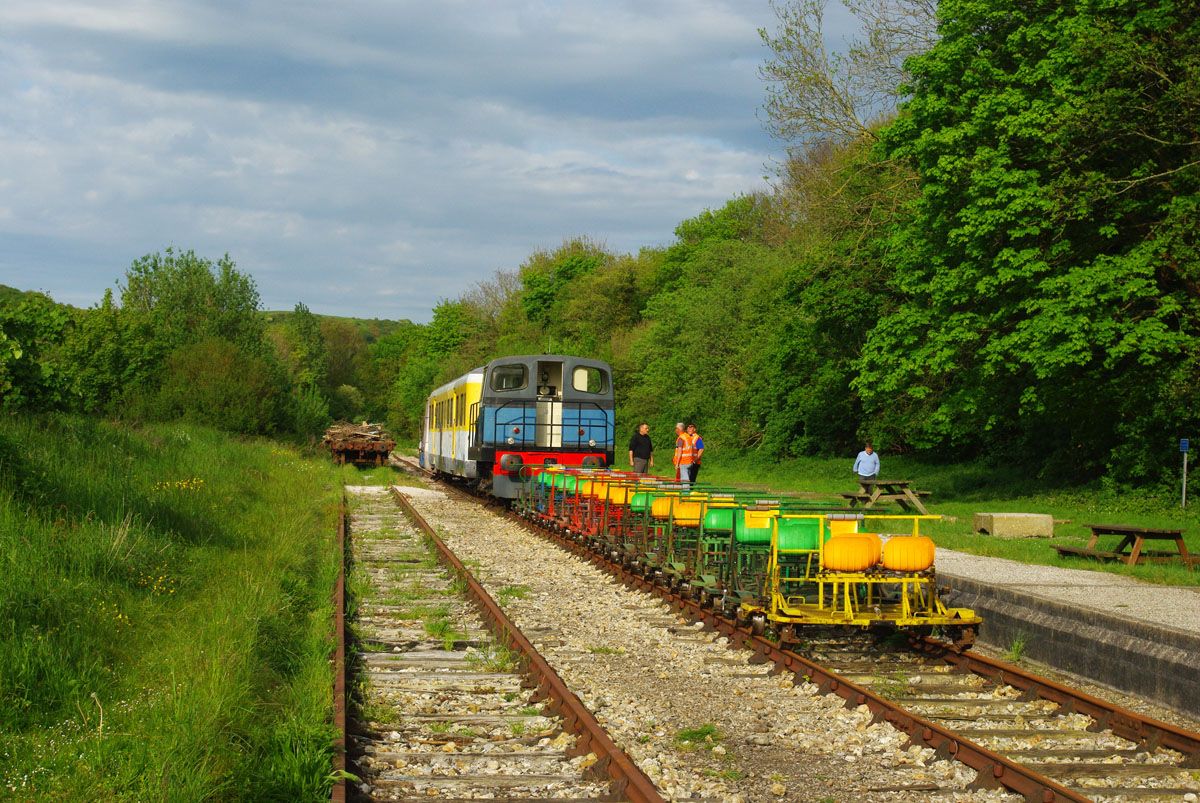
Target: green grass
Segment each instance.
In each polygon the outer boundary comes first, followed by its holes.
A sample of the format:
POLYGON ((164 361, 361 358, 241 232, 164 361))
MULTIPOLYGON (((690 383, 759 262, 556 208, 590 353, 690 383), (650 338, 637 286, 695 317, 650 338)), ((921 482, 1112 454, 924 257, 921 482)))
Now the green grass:
POLYGON ((702 747, 709 749, 721 740, 722 736, 713 723, 707 723, 698 727, 678 730, 674 736, 675 743, 684 748, 693 748, 702 747))
POLYGON ((501 588, 497 591, 495 599, 499 605, 504 606, 515 599, 525 599, 531 591, 527 586, 519 585, 509 585, 501 588))
MULTIPOLYGON (((402 472, 387 466, 358 467, 350 464, 345 464, 334 466, 344 484, 349 485, 374 486, 385 486, 397 484, 403 484, 406 475, 402 472)), ((318 450, 317 455, 332 463, 329 459, 328 452, 318 450)))
MULTIPOLYGON (((939 546, 979 555, 1002 557, 1020 562, 1101 570, 1160 584, 1200 585, 1200 571, 1169 564, 1145 564, 1131 568, 1119 563, 1060 557, 1053 545, 1085 545, 1090 535, 1087 523, 1111 523, 1167 529, 1184 529, 1189 552, 1200 553, 1200 502, 1181 510, 1178 488, 1125 489, 1101 481, 1088 485, 1067 485, 1027 475, 1016 468, 998 469, 979 462, 952 465, 932 464, 908 457, 882 455, 883 477, 911 480, 917 488, 933 492, 926 502, 930 513, 947 517, 943 522, 922 524, 922 532, 931 536, 939 546), (1024 512, 1049 514, 1056 519, 1053 539, 998 539, 971 531, 975 512, 1024 512)), ((823 494, 840 504, 838 493, 858 489, 851 472, 853 454, 843 458, 800 458, 767 463, 753 455, 722 453, 706 461, 701 480, 710 484, 750 486, 778 491, 802 491, 823 494)))
POLYGON ((510 672, 515 671, 519 664, 519 655, 504 644, 490 643, 478 652, 471 653, 466 660, 476 671, 493 672, 510 672))
POLYGON ((100 800, 327 799, 331 753, 330 593, 338 565, 333 543, 339 480, 331 465, 272 442, 233 439, 203 428, 171 424, 134 429, 80 417, 0 417, 0 727, 0 794, 25 799, 100 800))
POLYGON ((1026 645, 1026 637, 1024 633, 1020 633, 1014 637, 1004 655, 1004 660, 1014 664, 1020 663, 1024 656, 1026 645))
POLYGON ((452 651, 456 642, 463 640, 467 636, 464 632, 457 630, 451 620, 443 616, 433 616, 425 619, 424 626, 426 633, 442 641, 443 650, 452 651))

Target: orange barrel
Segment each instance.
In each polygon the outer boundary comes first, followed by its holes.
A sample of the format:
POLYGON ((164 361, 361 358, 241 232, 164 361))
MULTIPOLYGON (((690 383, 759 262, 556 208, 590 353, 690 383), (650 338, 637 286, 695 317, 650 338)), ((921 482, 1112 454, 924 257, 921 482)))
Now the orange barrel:
POLYGON ((902 572, 919 572, 929 568, 934 564, 935 546, 933 540, 925 536, 897 536, 889 539, 883 550, 883 563, 886 569, 902 572))
POLYGON ((697 528, 704 511, 705 502, 699 499, 679 499, 674 510, 674 523, 680 527, 697 528))
POLYGON ((614 483, 608 487, 608 501, 615 505, 624 505, 628 503, 630 494, 633 486, 622 484, 618 484, 614 483))
POLYGON ((841 535, 830 539, 824 546, 823 559, 823 568, 828 571, 849 572, 858 572, 866 570, 877 563, 880 555, 879 537, 873 534, 856 534, 852 535, 841 535))
POLYGON ((673 507, 678 500, 677 494, 671 494, 667 495, 659 495, 654 497, 650 509, 650 514, 653 519, 665 520, 671 517, 673 507))

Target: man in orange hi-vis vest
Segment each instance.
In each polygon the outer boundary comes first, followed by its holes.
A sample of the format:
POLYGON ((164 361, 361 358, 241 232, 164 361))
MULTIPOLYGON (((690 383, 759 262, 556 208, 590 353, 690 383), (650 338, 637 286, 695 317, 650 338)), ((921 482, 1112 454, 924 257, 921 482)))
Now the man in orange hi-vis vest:
POLYGON ((679 432, 676 442, 674 461, 677 467, 678 479, 682 482, 691 482, 693 466, 696 457, 694 428, 690 432, 686 430, 679 432))
POLYGON ((679 448, 679 440, 681 436, 685 434, 685 426, 683 422, 678 422, 675 427, 676 447, 673 458, 673 463, 675 467, 675 481, 681 480, 681 474, 679 458, 680 457, 679 448))

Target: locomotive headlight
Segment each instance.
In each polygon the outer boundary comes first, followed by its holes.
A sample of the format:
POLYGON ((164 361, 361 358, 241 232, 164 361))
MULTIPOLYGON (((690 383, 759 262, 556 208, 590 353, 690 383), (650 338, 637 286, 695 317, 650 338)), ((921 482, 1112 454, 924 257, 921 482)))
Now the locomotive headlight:
POLYGON ((515 440, 513 437, 509 437, 505 440, 508 445, 512 445, 515 444, 515 440))
POLYGON ((602 459, 599 457, 594 455, 590 455, 583 458, 582 465, 585 468, 596 468, 602 466, 602 459))
POLYGON ((595 447, 596 443, 595 439, 590 439, 587 444, 591 447, 595 447))

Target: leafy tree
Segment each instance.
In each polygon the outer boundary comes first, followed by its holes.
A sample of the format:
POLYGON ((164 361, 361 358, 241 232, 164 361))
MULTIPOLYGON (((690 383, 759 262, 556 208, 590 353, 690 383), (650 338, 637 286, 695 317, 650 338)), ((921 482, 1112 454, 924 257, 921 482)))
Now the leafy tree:
POLYGON ((270 432, 275 426, 283 400, 283 390, 273 379, 270 366, 263 357, 246 353, 233 343, 212 335, 198 342, 182 346, 168 357, 165 367, 165 378, 158 396, 159 416, 168 419, 181 419, 234 432, 253 434, 270 432))
POLYGON ((4 399, 8 399, 14 388, 14 384, 11 366, 24 355, 19 343, 10 337, 0 328, 0 393, 4 399))
POLYGON ((561 247, 551 252, 535 252, 522 267, 519 274, 523 289, 522 304, 527 320, 545 329, 561 317, 562 307, 566 300, 562 291, 576 279, 593 271, 610 257, 603 249, 584 238, 566 241, 561 247))
POLYGON ((123 316, 119 307, 115 304, 112 290, 107 288, 100 305, 78 315, 77 325, 64 344, 66 360, 72 367, 71 375, 73 390, 78 398, 81 409, 91 412, 109 412, 121 398, 130 381, 130 336, 127 316, 123 316))
POLYGON ((264 323, 259 313, 260 301, 255 283, 249 276, 238 271, 227 254, 214 264, 190 251, 180 252, 168 247, 164 253, 147 255, 135 261, 126 273, 125 284, 121 291, 121 307, 137 321, 145 341, 155 344, 153 350, 165 352, 208 337, 220 337, 251 353, 262 353, 264 323))
POLYGON ((26 409, 41 410, 66 408, 72 405, 68 369, 61 356, 61 344, 73 321, 68 309, 42 294, 28 294, 16 304, 0 306, 0 389, 5 390, 0 400, 0 408, 11 411, 26 409))
POLYGON ((321 388, 327 383, 329 374, 329 355, 319 322, 304 303, 297 303, 293 313, 287 320, 288 343, 290 348, 288 363, 292 371, 293 380, 297 386, 304 388, 321 388))
POLYGON ((885 154, 911 163, 920 175, 921 193, 910 220, 893 238, 897 290, 905 300, 870 333, 856 386, 888 438, 921 447, 1001 450, 1042 461, 1051 469, 1085 476, 1101 472, 1107 462, 1124 477, 1154 474, 1154 450, 1166 457, 1159 434, 1176 421, 1196 421, 1195 391, 1180 391, 1196 361, 1196 214, 1200 152, 1195 122, 1200 93, 1200 18, 1175 2, 1098 1, 1001 3, 997 0, 944 0, 939 10, 941 39, 927 54, 910 59, 913 96, 901 117, 882 134, 885 154))
POLYGON ((331 318, 321 318, 319 322, 321 337, 325 344, 328 355, 327 386, 331 391, 343 385, 357 385, 359 373, 365 368, 368 351, 368 343, 363 333, 350 320, 331 318))
POLYGON ((365 407, 364 393, 355 386, 344 384, 336 388, 330 396, 330 417, 335 420, 358 420, 365 407))
POLYGON ((772 5, 780 25, 772 34, 760 28, 760 36, 773 55, 759 70, 767 85, 768 129, 780 139, 809 147, 821 141, 848 142, 860 139, 875 140, 875 123, 892 115, 908 78, 904 65, 908 57, 927 51, 936 39, 936 0, 846 0, 845 5, 858 22, 861 34, 849 43, 845 51, 829 51, 823 19, 828 0, 796 0, 772 5))
POLYGON ((318 388, 311 386, 300 386, 294 389, 290 402, 290 408, 292 416, 292 429, 297 434, 311 439, 321 434, 328 425, 330 420, 329 403, 318 388))
POLYGON ((678 240, 655 267, 658 277, 669 273, 672 279, 646 303, 645 315, 650 321, 628 352, 633 373, 624 375, 631 385, 621 417, 650 420, 658 431, 668 430, 674 420, 698 419, 707 443, 726 447, 751 445, 760 439, 747 410, 748 364, 756 327, 770 320, 770 289, 782 269, 781 258, 758 238, 761 220, 759 199, 748 197, 733 200, 720 210, 707 212, 677 227, 678 240))

